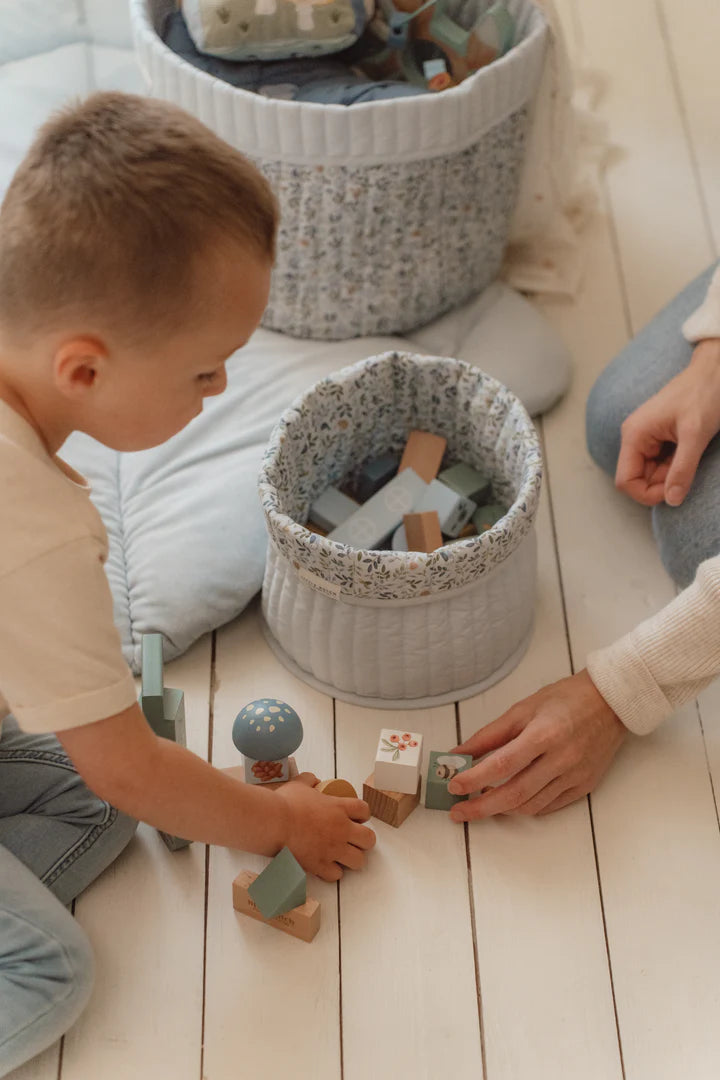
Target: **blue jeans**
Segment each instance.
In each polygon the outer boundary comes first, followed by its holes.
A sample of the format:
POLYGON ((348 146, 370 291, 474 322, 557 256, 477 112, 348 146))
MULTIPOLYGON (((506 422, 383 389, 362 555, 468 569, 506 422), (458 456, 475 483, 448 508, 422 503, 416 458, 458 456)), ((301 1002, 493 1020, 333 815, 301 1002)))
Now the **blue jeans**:
MULTIPOLYGON (((637 408, 662 388, 688 365, 694 348, 681 335, 681 324, 704 300, 714 266, 698 277, 673 300, 633 339, 600 375, 588 398, 586 417, 586 433, 589 452, 598 465, 614 477, 620 449, 622 422, 637 408)), ((683 588, 690 584, 700 563, 720 552, 720 434, 709 443, 702 458, 690 491, 681 505, 674 508, 662 503, 652 509, 653 530, 664 565, 675 581, 683 588)))
POLYGON ((92 794, 85 785, 53 735, 25 735, 11 716, 4 720, 0 742, 0 1077, 5 1075, 53 1043, 74 1023, 88 1000, 93 980, 93 958, 87 937, 65 907, 117 857, 133 835, 137 824, 92 794))

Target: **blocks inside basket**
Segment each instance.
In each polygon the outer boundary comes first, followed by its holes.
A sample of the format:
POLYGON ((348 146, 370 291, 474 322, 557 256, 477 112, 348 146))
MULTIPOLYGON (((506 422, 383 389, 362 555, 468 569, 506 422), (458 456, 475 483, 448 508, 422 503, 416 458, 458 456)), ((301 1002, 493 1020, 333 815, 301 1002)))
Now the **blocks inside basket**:
POLYGON ((493 500, 492 486, 488 477, 465 462, 458 462, 441 469, 448 448, 445 438, 432 432, 413 430, 409 434, 402 454, 390 451, 358 465, 354 472, 338 485, 325 490, 311 503, 306 528, 333 541, 360 549, 431 552, 447 543, 460 541, 484 532, 503 516, 505 508, 493 500))

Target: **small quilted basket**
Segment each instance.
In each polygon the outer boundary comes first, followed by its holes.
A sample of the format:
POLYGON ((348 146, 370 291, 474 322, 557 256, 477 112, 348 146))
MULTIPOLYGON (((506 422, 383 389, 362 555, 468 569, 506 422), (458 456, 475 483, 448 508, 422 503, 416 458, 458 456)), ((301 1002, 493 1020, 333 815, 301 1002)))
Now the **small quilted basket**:
POLYGON ((260 491, 269 534, 269 546, 262 599, 265 633, 274 651, 293 672, 318 689, 345 700, 380 707, 411 708, 457 700, 479 692, 506 675, 520 660, 529 642, 533 621, 536 566, 534 523, 541 488, 542 460, 537 433, 521 402, 496 380, 462 361, 394 352, 366 359, 319 382, 285 412, 273 434, 261 472, 260 491), (491 478, 495 499, 508 509, 504 516, 483 534, 425 553, 354 549, 305 529, 310 504, 330 486, 339 484, 360 465, 389 451, 401 451, 413 428, 445 436, 448 448, 443 467, 463 461, 491 478))

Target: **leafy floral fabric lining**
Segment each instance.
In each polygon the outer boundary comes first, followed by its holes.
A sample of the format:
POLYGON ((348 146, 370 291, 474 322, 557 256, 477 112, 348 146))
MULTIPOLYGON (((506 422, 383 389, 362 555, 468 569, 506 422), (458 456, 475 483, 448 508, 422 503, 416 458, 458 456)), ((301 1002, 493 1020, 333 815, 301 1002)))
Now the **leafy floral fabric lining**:
POLYGON ((340 595, 380 599, 410 599, 466 586, 507 558, 533 526, 542 482, 542 455, 536 430, 520 401, 496 380, 463 361, 393 352, 364 360, 320 381, 284 413, 270 440, 260 477, 260 493, 271 542, 296 570, 305 569, 340 589, 340 595), (340 482, 357 467, 388 450, 401 451, 411 429, 428 430, 447 437, 448 448, 443 467, 463 461, 490 476, 496 498, 510 509, 488 532, 427 554, 386 551, 361 551, 313 534, 304 527, 310 504, 325 489, 340 482))

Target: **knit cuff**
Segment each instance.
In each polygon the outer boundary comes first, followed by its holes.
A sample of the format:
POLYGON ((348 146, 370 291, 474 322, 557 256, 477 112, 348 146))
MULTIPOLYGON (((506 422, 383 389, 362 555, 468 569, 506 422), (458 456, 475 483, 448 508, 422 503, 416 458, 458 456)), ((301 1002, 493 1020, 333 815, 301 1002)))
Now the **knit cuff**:
POLYGON ((720 266, 715 272, 711 281, 704 301, 701 305, 684 323, 682 327, 682 332, 687 341, 694 343, 707 338, 720 338, 720 266))
POLYGON ((673 707, 656 682, 647 666, 633 646, 627 635, 609 646, 589 654, 586 663, 588 673, 599 692, 629 730, 638 735, 648 734, 673 713, 673 707))

